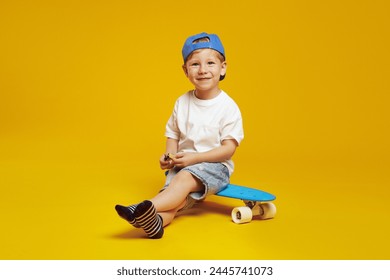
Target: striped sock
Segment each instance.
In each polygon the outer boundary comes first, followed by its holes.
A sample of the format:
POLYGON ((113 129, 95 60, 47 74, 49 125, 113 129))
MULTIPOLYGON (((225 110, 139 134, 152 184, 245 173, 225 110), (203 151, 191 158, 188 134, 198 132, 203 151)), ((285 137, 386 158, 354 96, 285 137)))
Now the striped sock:
POLYGON ((154 239, 158 239, 162 237, 164 233, 163 222, 161 216, 157 214, 156 210, 152 202, 148 200, 146 200, 139 204, 136 208, 134 212, 135 217, 136 221, 144 230, 150 238, 154 239))
POLYGON ((116 205, 115 208, 119 216, 127 221, 132 225, 137 228, 139 228, 140 227, 136 221, 135 218, 134 212, 138 204, 128 206, 116 205))

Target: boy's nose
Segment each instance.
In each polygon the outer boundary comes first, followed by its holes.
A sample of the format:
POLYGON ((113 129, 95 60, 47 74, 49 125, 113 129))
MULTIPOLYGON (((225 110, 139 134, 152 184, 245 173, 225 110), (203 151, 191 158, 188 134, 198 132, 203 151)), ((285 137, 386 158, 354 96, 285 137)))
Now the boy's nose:
POLYGON ((202 64, 200 64, 199 71, 197 72, 202 73, 206 73, 207 72, 206 65, 202 64))

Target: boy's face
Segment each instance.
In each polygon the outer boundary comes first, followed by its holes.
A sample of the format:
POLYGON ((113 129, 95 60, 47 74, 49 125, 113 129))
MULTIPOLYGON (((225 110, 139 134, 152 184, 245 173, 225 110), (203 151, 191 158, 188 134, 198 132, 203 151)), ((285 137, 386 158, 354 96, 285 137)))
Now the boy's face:
POLYGON ((201 49, 194 51, 183 66, 183 69, 190 82, 195 86, 196 90, 201 92, 216 93, 219 91, 218 84, 219 86, 220 75, 224 76, 226 73, 226 62, 221 62, 218 55, 217 51, 210 49, 201 49))

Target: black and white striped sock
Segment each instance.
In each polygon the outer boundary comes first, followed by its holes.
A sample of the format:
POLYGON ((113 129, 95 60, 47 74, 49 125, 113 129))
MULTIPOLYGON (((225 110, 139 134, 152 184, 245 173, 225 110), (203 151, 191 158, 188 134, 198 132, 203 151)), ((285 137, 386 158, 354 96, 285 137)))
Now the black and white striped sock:
POLYGON ((116 205, 115 208, 119 216, 127 221, 132 225, 137 228, 139 228, 140 227, 136 221, 135 218, 134 212, 138 204, 128 206, 116 205))
POLYGON ((153 239, 157 239, 162 237, 164 233, 163 225, 163 221, 160 215, 158 215, 154 206, 152 202, 148 200, 145 200, 137 206, 134 212, 135 217, 136 221, 140 227, 142 227, 148 236, 153 239))

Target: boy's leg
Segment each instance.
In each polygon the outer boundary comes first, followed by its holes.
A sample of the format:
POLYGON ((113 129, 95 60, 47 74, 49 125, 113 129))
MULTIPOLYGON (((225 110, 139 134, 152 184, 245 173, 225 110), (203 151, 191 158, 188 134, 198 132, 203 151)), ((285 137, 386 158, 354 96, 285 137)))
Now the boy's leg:
POLYGON ((178 211, 182 209, 186 204, 187 201, 185 200, 180 206, 175 209, 168 211, 164 212, 160 212, 158 213, 161 217, 163 220, 163 225, 164 227, 168 225, 172 222, 176 215, 178 211))
POLYGON ((156 208, 157 212, 166 212, 177 209, 180 209, 180 206, 185 202, 188 195, 193 192, 201 191, 205 188, 203 184, 199 179, 195 177, 188 171, 182 170, 174 177, 167 188, 163 191, 150 200, 156 208))
POLYGON ((204 186, 199 179, 195 177, 189 172, 183 170, 174 177, 167 188, 149 201, 145 201, 138 205, 131 205, 127 207, 119 205, 115 206, 119 215, 136 227, 142 227, 151 238, 161 238, 163 234, 163 227, 171 223, 177 212, 186 205, 187 196, 192 192, 200 191, 204 190, 204 186))
POLYGON ((167 188, 150 200, 145 201, 138 205, 134 212, 136 221, 144 230, 150 238, 161 238, 164 232, 163 227, 169 224, 175 216, 178 210, 185 206, 186 200, 189 193, 203 190, 204 188, 203 184, 189 172, 185 171, 181 171, 174 177, 167 188))
MULTIPOLYGON (((136 228, 140 228, 141 226, 136 222, 135 213, 134 214, 136 207, 140 204, 135 204, 128 206, 116 205, 115 209, 122 218, 126 220, 136 228)), ((161 217, 162 221, 162 227, 164 227, 170 224, 173 220, 179 210, 183 208, 186 204, 186 200, 181 204, 180 203, 179 207, 170 211, 157 213, 161 217)), ((157 238, 159 237, 154 237, 157 238)))
POLYGON ((138 205, 134 211, 135 219, 138 225, 144 229, 145 233, 147 233, 150 238, 157 239, 162 237, 164 233, 164 227, 171 223, 174 218, 176 214, 181 208, 185 206, 186 201, 179 205, 179 207, 170 211, 157 213, 156 209, 151 201, 147 200, 138 205))
POLYGON ((134 214, 136 220, 140 227, 142 227, 145 232, 150 238, 157 239, 162 237, 164 232, 163 225, 162 217, 157 213, 155 208, 151 201, 145 200, 136 207, 134 214))
POLYGON ((127 206, 117 205, 115 206, 115 210, 116 210, 119 216, 127 221, 132 225, 137 228, 141 227, 136 223, 134 212, 138 204, 134 204, 134 205, 127 206))

